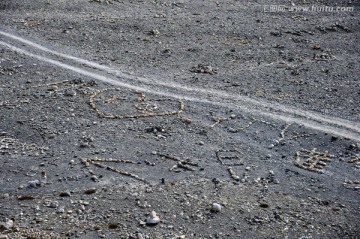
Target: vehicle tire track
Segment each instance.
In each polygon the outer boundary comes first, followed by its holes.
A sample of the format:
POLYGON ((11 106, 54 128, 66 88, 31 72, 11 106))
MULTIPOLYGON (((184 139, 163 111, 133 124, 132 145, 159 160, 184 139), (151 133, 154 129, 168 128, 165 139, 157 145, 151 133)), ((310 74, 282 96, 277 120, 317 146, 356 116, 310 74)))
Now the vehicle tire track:
POLYGON ((360 125, 359 123, 335 117, 328 116, 313 112, 304 110, 274 102, 265 101, 239 95, 233 95, 223 91, 201 88, 185 86, 169 81, 164 82, 156 79, 149 79, 147 78, 125 73, 119 70, 77 57, 52 50, 29 40, 0 30, 0 35, 8 39, 8 42, 0 41, 0 45, 19 53, 56 66, 68 70, 90 77, 97 80, 133 90, 138 90, 163 96, 195 102, 217 105, 224 107, 240 109, 248 113, 268 117, 276 120, 280 120, 291 123, 297 123, 313 129, 337 135, 357 141, 360 141, 360 125), (49 56, 45 56, 44 53, 57 57, 60 60, 54 60, 49 56), (112 77, 106 76, 111 75, 112 77))

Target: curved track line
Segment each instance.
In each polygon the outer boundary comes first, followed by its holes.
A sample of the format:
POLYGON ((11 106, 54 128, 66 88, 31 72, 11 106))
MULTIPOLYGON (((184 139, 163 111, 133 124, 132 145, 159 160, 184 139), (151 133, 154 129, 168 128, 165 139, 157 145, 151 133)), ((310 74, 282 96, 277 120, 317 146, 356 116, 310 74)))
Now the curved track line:
POLYGON ((340 118, 327 116, 285 105, 274 102, 270 102, 239 95, 232 95, 223 91, 184 86, 170 81, 164 82, 154 79, 149 80, 149 79, 143 77, 139 77, 124 73, 116 69, 83 59, 77 57, 51 50, 43 46, 18 36, 13 35, 0 30, 0 35, 4 36, 23 43, 29 46, 65 59, 68 59, 93 68, 105 71, 108 73, 112 73, 116 76, 131 80, 138 81, 149 84, 160 86, 170 87, 175 89, 179 89, 190 92, 200 93, 206 95, 210 94, 220 98, 225 99, 241 101, 247 104, 250 104, 250 107, 258 107, 261 109, 274 110, 302 117, 316 121, 324 122, 353 130, 360 133, 360 124, 343 119, 340 118))
MULTIPOLYGON (((173 94, 164 92, 160 92, 147 87, 136 86, 116 80, 110 78, 81 68, 69 65, 65 63, 32 53, 7 43, 0 41, 0 44, 16 52, 23 54, 41 61, 46 62, 51 64, 98 80, 129 89, 138 90, 159 95, 196 102, 204 103, 226 107, 234 108, 238 108, 247 112, 254 114, 262 115, 268 117, 278 120, 297 123, 313 129, 338 135, 347 138, 357 141, 360 141, 359 129, 351 125, 351 130, 336 127, 329 125, 322 124, 319 118, 311 119, 313 118, 302 118, 265 111, 266 107, 261 107, 264 109, 250 109, 240 104, 241 102, 230 103, 220 102, 215 102, 210 100, 187 96, 185 95, 173 94)), ((348 126, 337 122, 340 126, 344 127, 348 126)), ((280 112, 285 113, 289 113, 285 111, 280 112)), ((334 124, 332 119, 330 122, 334 124)), ((210 93, 206 91, 207 95, 210 93)))

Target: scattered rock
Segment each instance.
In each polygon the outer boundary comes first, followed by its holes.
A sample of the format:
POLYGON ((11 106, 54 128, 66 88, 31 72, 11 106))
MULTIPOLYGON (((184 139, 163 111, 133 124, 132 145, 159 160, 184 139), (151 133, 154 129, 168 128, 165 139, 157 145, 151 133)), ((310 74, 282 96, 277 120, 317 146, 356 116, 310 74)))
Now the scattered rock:
POLYGON ((119 228, 119 224, 110 222, 108 225, 108 228, 111 229, 115 229, 119 228))
POLYGON ((58 195, 61 197, 71 197, 71 193, 69 191, 65 191, 63 192, 62 192, 58 195))
POLYGON ((137 239, 145 239, 144 235, 140 233, 137 234, 137 239))
POLYGON ((39 179, 40 183, 40 186, 45 186, 47 183, 47 176, 45 171, 42 171, 40 175, 40 181, 39 179))
POLYGON ((7 199, 10 197, 9 193, 4 193, 2 196, 2 198, 7 199))
POLYGON ((149 225, 155 225, 159 223, 160 222, 160 218, 157 215, 155 211, 153 211, 149 214, 151 215, 146 219, 146 224, 149 225))
POLYGON ((97 231, 100 231, 101 229, 102 228, 98 225, 95 225, 93 229, 97 231))
POLYGON ((321 48, 320 44, 318 43, 314 43, 316 44, 311 45, 311 48, 315 50, 320 50, 321 48))
POLYGON ((159 36, 160 35, 160 31, 156 29, 151 29, 153 30, 150 30, 148 34, 154 36, 159 36))
POLYGON ((66 207, 62 206, 61 207, 60 206, 56 212, 61 214, 65 212, 65 208, 66 207))
POLYGON ((190 71, 196 73, 203 73, 213 75, 213 74, 217 74, 218 72, 219 71, 211 66, 207 65, 199 64, 198 66, 194 67, 191 68, 190 71))
POLYGON ((214 212, 220 212, 222 210, 222 206, 221 205, 217 203, 213 203, 212 206, 211 210, 214 212))
POLYGON ((0 225, 0 231, 4 231, 11 230, 14 226, 14 221, 10 219, 7 219, 6 222, 1 222, 0 225))
POLYGON ((199 140, 198 145, 202 145, 201 146, 206 144, 202 141, 200 141, 199 140))
POLYGON ((95 182, 99 182, 99 178, 95 175, 92 175, 90 178, 91 180, 95 182))
POLYGON ((83 142, 81 143, 80 144, 80 148, 87 148, 91 147, 90 143, 88 142, 83 142))
POLYGON ((32 200, 36 198, 33 196, 25 195, 21 195, 23 196, 18 196, 17 198, 19 201, 32 200))
POLYGON ((60 204, 56 201, 53 201, 49 203, 48 206, 48 207, 53 208, 57 208, 59 205, 60 204))
POLYGON ((33 180, 28 182, 28 187, 31 188, 35 188, 39 186, 40 186, 40 181, 38 180, 33 180))
POLYGON ((86 210, 85 206, 83 204, 81 205, 80 206, 79 210, 84 211, 86 210))
POLYGON ((94 188, 90 189, 88 189, 84 191, 84 194, 88 194, 87 195, 96 193, 97 190, 94 188))
POLYGON ((150 127, 145 129, 145 132, 148 133, 152 133, 165 132, 165 129, 159 126, 153 126, 155 127, 150 127))
POLYGON ((67 89, 65 92, 65 96, 69 97, 73 97, 76 96, 76 91, 72 89, 67 89))
POLYGON ((234 170, 233 171, 232 167, 228 167, 228 172, 229 170, 230 175, 234 180, 239 181, 240 181, 240 177, 237 175, 236 174, 234 170))

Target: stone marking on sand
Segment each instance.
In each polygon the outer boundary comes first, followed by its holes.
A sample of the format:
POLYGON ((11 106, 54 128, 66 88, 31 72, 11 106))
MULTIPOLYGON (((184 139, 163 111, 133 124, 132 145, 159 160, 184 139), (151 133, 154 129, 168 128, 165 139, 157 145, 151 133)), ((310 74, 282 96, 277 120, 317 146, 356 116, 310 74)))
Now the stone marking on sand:
MULTIPOLYGON (((55 99, 59 96, 69 96, 73 97, 78 96, 85 96, 89 97, 89 105, 97 114, 100 118, 115 119, 135 118, 150 117, 156 117, 178 115, 185 111, 185 102, 182 100, 167 98, 147 98, 143 92, 135 90, 131 90, 120 88, 108 88, 97 90, 93 89, 96 84, 94 81, 74 80, 65 80, 63 81, 53 82, 37 85, 30 88, 30 92, 42 90, 45 90, 46 95, 52 97, 50 98, 55 99), (127 103, 130 109, 125 109, 136 111, 132 114, 126 113, 120 114, 108 113, 101 109, 99 105, 101 103, 103 107, 105 105, 110 105, 114 108, 108 109, 112 112, 120 107, 115 103, 127 103), (161 107, 169 103, 178 105, 176 110, 162 110, 161 107), (121 92, 125 95, 120 95, 121 92), (101 99, 104 102, 100 102, 101 99)), ((20 103, 24 104, 30 102, 30 99, 26 99, 19 102, 10 103, 6 102, 2 104, 11 106, 20 103)))
POLYGON ((42 147, 37 145, 33 143, 30 143, 22 142, 17 139, 10 137, 6 136, 4 137, 0 137, 0 153, 1 155, 12 154, 21 154, 25 153, 29 156, 37 156, 45 154, 48 149, 47 147, 42 147))
POLYGON ((178 157, 168 154, 161 153, 157 153, 157 155, 165 159, 168 159, 176 162, 176 164, 172 166, 169 170, 170 171, 177 172, 181 172, 181 168, 183 170, 189 171, 193 171, 197 170, 193 167, 198 167, 198 163, 194 162, 194 160, 188 159, 182 159, 178 157))
POLYGON ((231 166, 240 166, 244 165, 243 159, 241 158, 241 154, 239 151, 235 150, 231 149, 233 150, 222 150, 216 151, 216 154, 217 158, 222 165, 231 166))
POLYGON ((100 158, 94 157, 96 158, 82 158, 81 161, 89 170, 90 173, 94 175, 94 173, 90 170, 90 166, 91 164, 99 168, 102 168, 115 173, 132 178, 140 181, 145 183, 149 183, 146 180, 135 174, 104 164, 105 163, 119 163, 136 164, 135 162, 128 160, 119 159, 105 158, 100 158))
MULTIPOLYGON (((147 99, 143 92, 137 91, 132 91, 126 90, 119 88, 109 88, 105 89, 98 90, 92 93, 89 98, 89 104, 92 109, 97 113, 99 117, 104 118, 113 119, 136 118, 147 117, 166 116, 177 115, 183 112, 185 107, 184 101, 167 98, 147 99), (138 96, 130 100, 134 102, 132 106, 138 113, 126 114, 116 114, 106 113, 102 110, 101 110, 96 102, 96 97, 100 95, 109 91, 120 92, 124 92, 131 93, 138 96), (171 111, 166 110, 162 111, 160 108, 163 102, 178 102, 178 109, 171 111)), ((103 102, 109 104, 118 101, 131 101, 126 97, 122 96, 112 95, 107 99, 103 102)))
POLYGON ((309 171, 320 173, 324 173, 324 167, 328 164, 326 163, 331 162, 330 158, 334 156, 330 155, 328 151, 326 151, 323 153, 318 152, 316 148, 315 148, 310 151, 305 149, 296 152, 296 159, 294 164, 298 167, 309 171))

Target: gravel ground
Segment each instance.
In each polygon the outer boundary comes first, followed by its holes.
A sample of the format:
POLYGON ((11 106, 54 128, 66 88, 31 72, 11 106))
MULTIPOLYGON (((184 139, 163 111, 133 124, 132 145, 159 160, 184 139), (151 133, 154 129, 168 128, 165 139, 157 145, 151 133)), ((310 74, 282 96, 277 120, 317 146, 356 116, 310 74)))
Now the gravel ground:
POLYGON ((359 238, 360 140, 359 34, 359 3, 355 1, 271 1, 272 5, 281 4, 288 7, 284 12, 268 12, 269 1, 139 1, 38 0, 34 1, 2 0, 0 6, 0 238, 324 238, 359 238), (289 11, 290 6, 308 6, 312 5, 354 7, 352 12, 311 12, 289 11))

